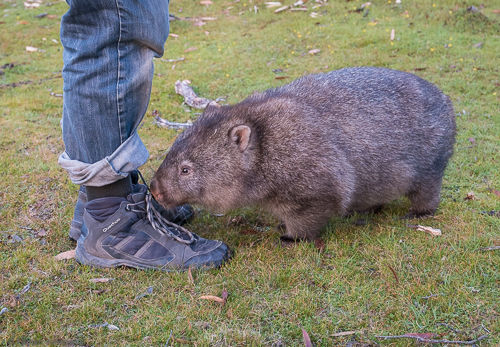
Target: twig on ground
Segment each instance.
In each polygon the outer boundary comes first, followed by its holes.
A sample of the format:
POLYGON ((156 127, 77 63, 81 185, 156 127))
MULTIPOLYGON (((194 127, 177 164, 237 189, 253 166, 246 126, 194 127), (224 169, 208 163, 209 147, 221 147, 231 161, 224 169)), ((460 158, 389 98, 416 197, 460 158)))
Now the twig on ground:
POLYGON ((183 61, 186 59, 183 57, 179 57, 181 58, 167 59, 163 58, 159 60, 166 62, 178 62, 183 61))
POLYGON ((432 297, 436 297, 442 294, 438 293, 439 294, 433 294, 431 293, 430 295, 422 297, 421 299, 427 299, 425 300, 432 298, 432 297))
POLYGON ((172 122, 162 118, 161 117, 156 115, 155 118, 155 124, 161 127, 172 129, 185 129, 193 125, 192 124, 187 122, 185 123, 172 122))
POLYGON ((167 347, 169 343, 171 338, 172 338, 173 330, 171 330, 170 333, 169 337, 164 346, 167 347))
POLYGON ((38 80, 29 80, 16 82, 12 83, 4 84, 0 84, 0 89, 9 88, 14 88, 23 85, 36 84, 40 84, 46 81, 47 81, 55 79, 60 78, 63 76, 59 74, 59 75, 52 77, 43 78, 38 80))
POLYGON ((359 333, 361 333, 361 331, 345 331, 341 332, 335 333, 329 336, 333 337, 339 337, 353 335, 359 333))
POLYGON ((175 89, 176 93, 184 97, 184 102, 188 105, 194 108, 201 109, 205 109, 209 105, 220 106, 217 102, 209 99, 197 96, 190 85, 191 82, 189 80, 185 80, 181 81, 179 80, 175 82, 175 89))
POLYGON ((490 246, 492 247, 487 247, 479 249, 482 251, 490 251, 499 250, 500 248, 500 246, 490 246))

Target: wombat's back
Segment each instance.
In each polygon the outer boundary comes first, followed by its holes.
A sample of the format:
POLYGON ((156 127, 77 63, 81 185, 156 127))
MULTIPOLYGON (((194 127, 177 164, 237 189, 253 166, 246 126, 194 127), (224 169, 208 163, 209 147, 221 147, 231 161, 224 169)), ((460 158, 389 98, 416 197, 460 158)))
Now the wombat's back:
POLYGON ((343 151, 355 173, 355 182, 350 208, 360 210, 390 201, 404 194, 408 194, 441 179, 448 160, 452 154, 455 132, 455 124, 453 108, 449 98, 434 85, 412 74, 383 68, 363 67, 342 69, 323 74, 308 75, 284 86, 266 91, 261 95, 265 98, 280 97, 289 97, 316 110, 302 115, 311 121, 318 123, 336 147, 343 151))

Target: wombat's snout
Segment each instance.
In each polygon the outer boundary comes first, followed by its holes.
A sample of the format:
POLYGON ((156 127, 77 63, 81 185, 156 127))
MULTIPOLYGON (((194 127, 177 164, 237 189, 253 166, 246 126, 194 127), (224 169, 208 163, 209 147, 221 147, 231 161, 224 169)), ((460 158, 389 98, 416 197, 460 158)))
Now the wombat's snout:
POLYGON ((164 192, 162 192, 161 185, 155 176, 151 182, 150 187, 150 189, 151 193, 156 200, 161 204, 163 205, 164 196, 164 192))

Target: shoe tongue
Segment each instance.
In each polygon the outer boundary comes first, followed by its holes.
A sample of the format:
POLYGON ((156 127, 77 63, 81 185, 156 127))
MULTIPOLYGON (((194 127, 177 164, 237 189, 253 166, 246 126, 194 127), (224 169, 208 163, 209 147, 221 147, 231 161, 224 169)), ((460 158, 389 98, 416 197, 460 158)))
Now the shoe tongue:
POLYGON ((100 198, 89 201, 85 206, 88 213, 95 219, 101 222, 105 221, 108 217, 117 211, 123 201, 127 202, 127 199, 120 197, 108 197, 106 198, 100 198))
POLYGON ((129 195, 128 198, 130 200, 134 202, 135 203, 139 202, 143 202, 145 200, 146 194, 147 193, 140 191, 142 192, 137 192, 129 195))

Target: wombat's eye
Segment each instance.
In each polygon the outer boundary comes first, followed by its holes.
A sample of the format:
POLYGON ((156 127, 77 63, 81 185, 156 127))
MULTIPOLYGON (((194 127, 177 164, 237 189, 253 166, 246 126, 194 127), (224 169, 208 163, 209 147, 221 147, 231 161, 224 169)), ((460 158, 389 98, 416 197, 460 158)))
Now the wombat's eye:
POLYGON ((182 167, 181 170, 181 174, 185 175, 189 174, 190 171, 188 167, 182 167))

